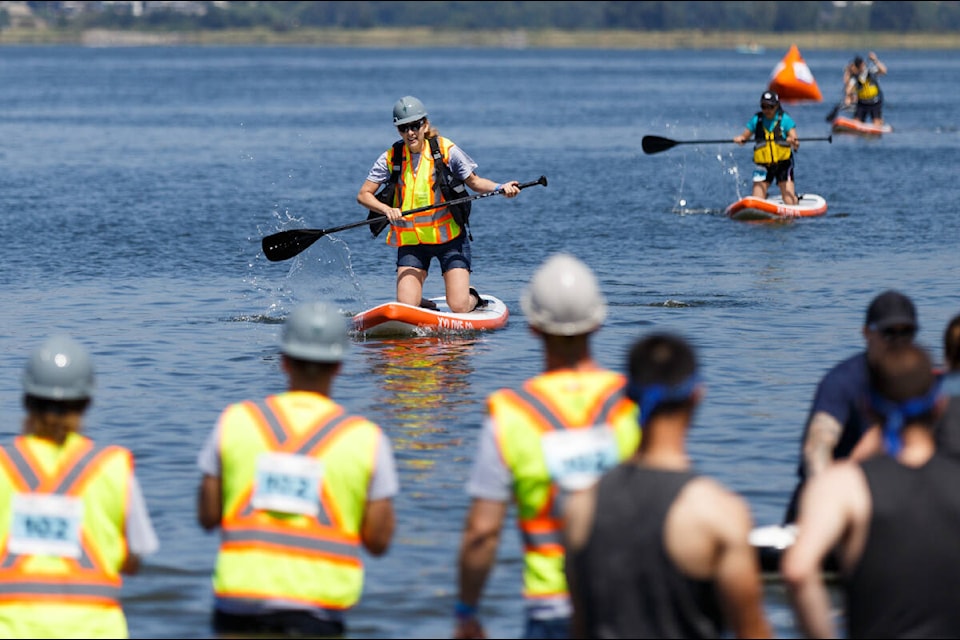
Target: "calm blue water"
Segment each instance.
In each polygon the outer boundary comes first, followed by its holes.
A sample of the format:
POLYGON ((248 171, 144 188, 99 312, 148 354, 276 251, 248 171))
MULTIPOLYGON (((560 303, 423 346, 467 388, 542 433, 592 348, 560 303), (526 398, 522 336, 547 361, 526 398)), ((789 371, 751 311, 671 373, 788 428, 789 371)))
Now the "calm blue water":
MULTIPOLYGON (((88 434, 132 448, 162 546, 141 575, 125 582, 125 608, 135 637, 206 637, 216 539, 195 525, 196 454, 224 405, 283 389, 276 353, 280 324, 293 304, 316 298, 334 299, 349 315, 392 297, 394 252, 360 228, 325 237, 293 261, 270 264, 259 251, 261 237, 286 228, 329 228, 367 217, 353 199, 373 159, 395 139, 389 113, 396 98, 412 93, 424 101, 436 126, 478 160, 480 174, 498 181, 549 179, 513 200, 487 198, 474 205, 475 286, 506 301, 513 315, 506 329, 478 336, 394 341, 358 341, 333 392, 339 401, 381 423, 396 444, 402 484, 396 542, 387 557, 369 561, 365 597, 349 617, 353 637, 449 637, 460 531, 467 503, 463 490, 487 393, 540 372, 541 355, 516 302, 534 267, 556 250, 571 251, 595 268, 610 301, 610 319, 593 343, 600 364, 621 370, 629 343, 653 328, 681 332, 698 346, 708 390, 690 445, 699 467, 748 497, 758 524, 778 523, 793 483, 802 423, 818 377, 836 361, 860 348, 863 313, 873 295, 890 286, 913 295, 921 316, 921 339, 940 361, 940 331, 960 308, 957 168, 960 157, 957 112, 960 60, 953 52, 878 51, 887 66, 885 116, 896 132, 877 141, 848 136, 803 145, 798 156, 797 191, 823 194, 831 207, 826 217, 770 227, 736 223, 723 217, 723 207, 749 191, 750 151, 732 144, 683 145, 649 157, 639 147, 644 134, 692 140, 729 139, 741 131, 785 48, 761 55, 714 52, 375 50, 287 48, 0 48, 0 288, 0 421, 5 437, 20 431, 20 373, 29 350, 54 330, 73 333, 93 350, 99 388, 88 421, 88 434)), ((481 609, 491 637, 515 637, 521 629, 519 548, 511 519, 481 609)), ((803 139, 829 135, 824 117, 838 96, 842 67, 854 51, 802 51, 826 101, 789 107, 803 139)), ((796 635, 782 592, 770 585, 766 607, 780 637, 796 635)), ((427 295, 443 293, 438 272, 428 279, 427 295)))

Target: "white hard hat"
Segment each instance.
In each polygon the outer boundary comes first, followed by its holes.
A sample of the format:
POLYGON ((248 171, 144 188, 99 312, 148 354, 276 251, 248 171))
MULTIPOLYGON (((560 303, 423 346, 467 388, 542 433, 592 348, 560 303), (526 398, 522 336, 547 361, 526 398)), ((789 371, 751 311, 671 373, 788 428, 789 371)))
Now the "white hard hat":
POLYGON ((67 335, 52 335, 33 351, 25 367, 22 378, 24 392, 29 395, 52 400, 77 400, 91 398, 94 385, 94 371, 89 353, 82 345, 67 335))
POLYGON ((521 307, 531 326, 547 334, 567 336, 589 333, 600 327, 606 316, 606 302, 600 290, 597 279, 593 271, 577 258, 565 253, 559 253, 551 257, 537 270, 521 298, 521 307))
POLYGON ((348 330, 344 318, 334 306, 322 302, 314 302, 301 305, 293 310, 284 324, 281 349, 283 353, 296 359, 319 362, 339 362, 343 359, 349 343, 348 330))

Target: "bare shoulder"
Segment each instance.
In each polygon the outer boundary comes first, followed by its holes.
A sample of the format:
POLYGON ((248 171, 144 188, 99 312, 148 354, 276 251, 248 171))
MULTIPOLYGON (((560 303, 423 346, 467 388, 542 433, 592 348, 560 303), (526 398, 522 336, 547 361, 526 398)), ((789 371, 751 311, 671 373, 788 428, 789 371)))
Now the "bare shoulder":
POLYGON ((747 501, 740 495, 716 480, 706 476, 700 476, 690 481, 678 497, 677 507, 690 512, 691 517, 699 519, 701 526, 721 527, 733 525, 749 527, 752 519, 747 501))
POLYGON ((869 489, 865 475, 860 464, 852 460, 842 460, 832 464, 810 480, 804 490, 801 499, 801 508, 824 510, 831 509, 846 512, 850 516, 863 516, 869 510, 870 504, 869 489))
POLYGON ((749 535, 753 521, 748 503, 743 497, 713 479, 701 476, 692 480, 685 486, 668 512, 664 530, 665 538, 664 543, 668 554, 681 571, 696 579, 710 579, 716 574, 718 559, 733 550, 749 550, 749 535))
POLYGON ((866 486, 866 479, 860 464, 854 460, 844 459, 833 463, 809 481, 810 488, 823 492, 835 493, 839 490, 855 490, 866 486))

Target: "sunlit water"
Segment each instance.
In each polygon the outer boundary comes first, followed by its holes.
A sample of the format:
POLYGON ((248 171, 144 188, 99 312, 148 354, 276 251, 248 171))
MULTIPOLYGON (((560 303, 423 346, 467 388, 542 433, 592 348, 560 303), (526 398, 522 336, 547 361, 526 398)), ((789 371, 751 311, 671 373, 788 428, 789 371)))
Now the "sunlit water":
MULTIPOLYGON (((940 359, 940 331, 960 307, 958 292, 957 84, 960 60, 950 52, 879 52, 891 71, 883 81, 892 133, 876 141, 842 135, 801 146, 797 168, 798 191, 822 194, 830 204, 827 216, 783 225, 744 225, 724 218, 723 207, 749 191, 750 152, 733 144, 686 145, 644 156, 639 141, 648 134, 693 141, 731 138, 742 130, 783 51, 747 56, 732 52, 401 50, 278 48, 162 48, 110 49, 7 47, 0 50, 0 230, 4 246, 0 283, 0 414, 7 437, 21 428, 20 375, 28 351, 53 331, 69 331, 94 352, 99 384, 88 422, 89 435, 132 448, 162 548, 124 589, 131 632, 136 637, 209 637, 210 576, 218 542, 195 524, 196 454, 224 405, 284 388, 276 351, 281 321, 297 301, 333 299, 349 315, 392 297, 394 252, 362 228, 326 236, 294 260, 270 264, 259 251, 262 236, 287 228, 327 228, 366 218, 354 197, 372 161, 395 139, 389 112, 395 99, 411 93, 424 100, 434 124, 478 161, 480 174, 498 181, 549 179, 512 200, 486 198, 473 206, 475 286, 506 301, 512 317, 505 329, 487 334, 403 340, 357 340, 333 393, 338 400, 382 424, 396 445, 401 479, 397 536, 389 555, 369 562, 364 598, 348 618, 353 637, 444 637, 450 634, 457 548, 467 500, 463 492, 487 393, 540 372, 541 350, 526 326, 517 299, 536 265, 556 250, 572 251, 596 270, 609 301, 609 320, 593 342, 599 363, 622 371, 627 346, 647 331, 666 328, 686 335, 699 349, 708 394, 689 443, 698 466, 748 498, 758 524, 778 523, 793 483, 800 432, 816 380, 830 365, 860 348, 864 309, 875 292, 894 286, 914 296, 921 318, 920 340, 940 359)), ((521 630, 519 549, 512 519, 483 600, 482 615, 492 637, 515 637, 521 630)), ((803 51, 826 102, 788 107, 804 137, 824 137, 847 51, 803 51)), ((770 584, 766 607, 780 637, 797 635, 780 587, 770 584)), ((430 274, 427 295, 442 294, 439 273, 430 274)))

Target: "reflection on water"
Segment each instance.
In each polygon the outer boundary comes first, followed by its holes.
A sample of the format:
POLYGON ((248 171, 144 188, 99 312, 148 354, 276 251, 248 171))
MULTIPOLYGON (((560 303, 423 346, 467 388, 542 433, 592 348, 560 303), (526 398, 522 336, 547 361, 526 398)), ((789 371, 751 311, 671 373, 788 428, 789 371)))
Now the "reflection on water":
MULTIPOLYGON (((470 384, 470 377, 474 370, 471 355, 478 341, 476 337, 448 335, 385 339, 359 343, 375 385, 382 391, 380 400, 367 415, 388 428, 397 452, 442 449, 461 444, 461 437, 452 435, 450 427, 458 422, 470 384)), ((422 469, 432 466, 432 457, 403 455, 403 463, 422 469)))

